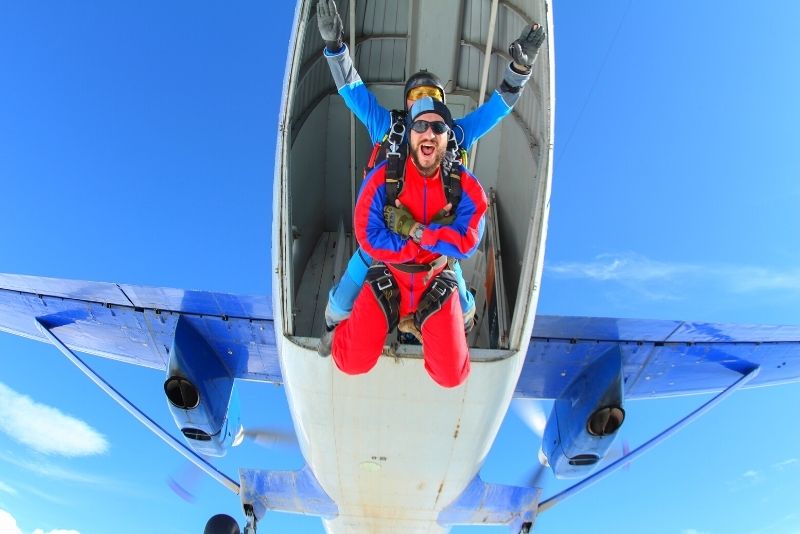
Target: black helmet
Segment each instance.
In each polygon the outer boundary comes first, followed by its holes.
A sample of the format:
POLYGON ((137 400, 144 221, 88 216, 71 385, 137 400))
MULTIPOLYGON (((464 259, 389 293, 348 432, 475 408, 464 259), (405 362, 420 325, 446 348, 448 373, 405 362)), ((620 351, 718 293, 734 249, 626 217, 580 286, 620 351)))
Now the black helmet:
POLYGON ((446 103, 445 91, 444 86, 439 78, 434 74, 423 69, 409 77, 405 85, 404 96, 404 102, 408 100, 409 92, 413 89, 419 87, 435 87, 440 91, 442 103, 446 103))

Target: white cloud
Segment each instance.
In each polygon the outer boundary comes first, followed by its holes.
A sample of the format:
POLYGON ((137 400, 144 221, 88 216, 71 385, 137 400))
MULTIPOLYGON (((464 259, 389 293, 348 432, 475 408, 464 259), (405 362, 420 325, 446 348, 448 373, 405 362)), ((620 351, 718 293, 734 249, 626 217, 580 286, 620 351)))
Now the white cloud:
POLYGON ((750 470, 745 471, 742 476, 746 479, 753 480, 758 479, 760 475, 758 471, 750 469, 750 470))
POLYGON ((754 469, 748 469, 742 473, 739 477, 734 480, 727 483, 730 491, 735 492, 743 491, 753 487, 763 485, 767 479, 764 472, 754 469))
POLYGON ((15 440, 39 452, 46 454, 56 454, 70 457, 100 454, 107 451, 108 443, 104 436, 83 421, 65 414, 56 408, 35 402, 29 397, 18 393, 0 382, 0 429, 15 440))
POLYGON ((687 289, 698 284, 716 287, 733 293, 745 293, 769 291, 780 291, 800 294, 800 269, 778 270, 749 265, 709 264, 658 261, 633 253, 617 254, 600 254, 592 260, 583 262, 555 262, 546 264, 545 274, 560 278, 583 279, 601 282, 614 282, 630 288, 653 300, 668 298, 675 298, 675 294, 690 295, 691 291, 687 289))
MULTIPOLYGON (((23 534, 20 528, 18 527, 17 522, 13 515, 6 510, 0 509, 0 534, 23 534)), ((36 528, 32 534, 80 534, 80 532, 75 530, 70 530, 58 529, 47 531, 42 530, 44 529, 36 528)))
POLYGON ((22 534, 22 532, 17 525, 16 519, 8 512, 0 508, 0 533, 5 534, 22 534))
POLYGON ((658 262, 636 254, 626 254, 620 255, 600 254, 591 262, 559 262, 546 265, 546 272, 569 278, 586 278, 603 281, 611 280, 637 282, 668 279, 696 271, 698 267, 688 264, 658 262))
POLYGON ((111 485, 112 481, 103 477, 96 476, 65 468, 46 461, 42 456, 36 459, 24 459, 6 452, 0 451, 0 460, 16 466, 38 475, 53 479, 69 482, 82 483, 94 485, 111 485))
POLYGON ((60 498, 34 487, 23 484, 19 484, 19 490, 21 493, 28 494, 35 496, 42 500, 61 506, 71 506, 71 503, 64 499, 60 498))
POLYGON ((0 482, 0 492, 8 493, 13 495, 18 493, 16 489, 1 481, 0 482))
POLYGON ((800 461, 796 458, 791 458, 777 463, 772 466, 776 470, 782 471, 786 468, 790 466, 796 466, 800 461))

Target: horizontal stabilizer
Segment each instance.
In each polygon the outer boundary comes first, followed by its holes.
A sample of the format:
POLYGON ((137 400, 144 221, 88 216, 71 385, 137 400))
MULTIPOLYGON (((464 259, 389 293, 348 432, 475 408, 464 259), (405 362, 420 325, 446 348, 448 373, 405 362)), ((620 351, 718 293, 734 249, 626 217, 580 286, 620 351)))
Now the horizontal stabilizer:
POLYGON ((339 513, 337 505, 321 487, 308 466, 296 471, 267 471, 251 469, 240 469, 241 490, 240 494, 243 504, 252 505, 257 519, 261 520, 264 514, 269 510, 317 516, 327 519, 335 519, 339 513))
POLYGON ((474 479, 454 502, 441 511, 437 522, 441 525, 447 527, 458 525, 509 525, 512 532, 518 532, 524 523, 533 523, 536 516, 539 496, 541 492, 540 488, 521 487, 486 483, 477 474, 474 479))

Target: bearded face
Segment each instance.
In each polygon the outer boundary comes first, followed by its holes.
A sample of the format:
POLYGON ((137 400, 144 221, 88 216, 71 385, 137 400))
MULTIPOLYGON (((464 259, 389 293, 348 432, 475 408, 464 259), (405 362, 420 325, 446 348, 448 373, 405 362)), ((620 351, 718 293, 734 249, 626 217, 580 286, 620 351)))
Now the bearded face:
MULTIPOLYGON (((440 134, 435 134, 430 126, 425 132, 421 133, 414 130, 410 130, 409 144, 410 145, 412 161, 416 166, 421 175, 426 177, 434 175, 442 162, 446 150, 447 142, 447 132, 440 134)), ((415 118, 418 120, 423 120, 431 122, 438 121, 443 121, 442 117, 434 113, 426 113, 415 118)))

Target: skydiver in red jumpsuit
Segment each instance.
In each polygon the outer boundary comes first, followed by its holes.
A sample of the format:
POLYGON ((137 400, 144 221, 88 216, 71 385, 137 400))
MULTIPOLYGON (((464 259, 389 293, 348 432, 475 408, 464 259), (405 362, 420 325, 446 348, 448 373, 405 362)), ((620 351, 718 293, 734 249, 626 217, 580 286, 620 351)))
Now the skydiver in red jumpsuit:
POLYGON ((426 371, 436 383, 444 387, 454 387, 464 383, 469 373, 470 365, 460 301, 457 295, 457 281, 446 258, 465 259, 475 252, 483 235, 487 205, 485 192, 476 178, 463 167, 458 167, 462 193, 456 207, 449 202, 444 189, 442 166, 449 130, 453 124, 449 109, 441 102, 426 97, 416 101, 409 114, 409 156, 404 161, 402 186, 393 205, 387 205, 386 162, 379 165, 365 178, 355 207, 354 228, 359 245, 375 261, 355 301, 351 316, 337 326, 333 336, 332 356, 338 368, 348 374, 367 373, 377 363, 388 332, 400 324, 412 329, 421 338, 426 371))

